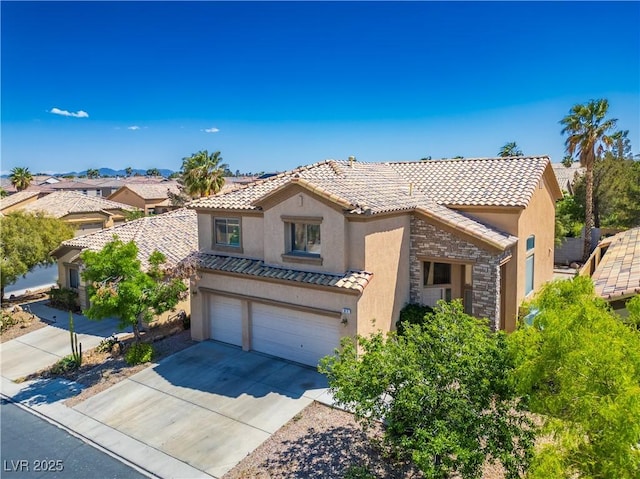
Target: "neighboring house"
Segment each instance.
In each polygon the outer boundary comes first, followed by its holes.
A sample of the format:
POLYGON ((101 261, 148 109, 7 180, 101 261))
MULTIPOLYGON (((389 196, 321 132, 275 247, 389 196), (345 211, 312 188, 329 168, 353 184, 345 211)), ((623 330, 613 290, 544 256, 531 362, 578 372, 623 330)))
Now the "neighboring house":
POLYGON ((574 193, 573 187, 576 180, 586 172, 586 168, 581 166, 579 162, 573 162, 568 168, 561 163, 554 163, 552 166, 561 190, 573 195, 574 193))
POLYGON ((24 190, 0 199, 0 212, 7 214, 13 211, 18 210, 46 195, 48 193, 37 190, 24 190))
POLYGON ((584 266, 580 269, 580 274, 591 276, 595 286, 596 294, 612 304, 613 309, 619 312, 625 310, 625 305, 627 301, 640 293, 640 226, 606 238, 599 243, 584 266))
POLYGON ((74 191, 87 196, 98 197, 103 197, 103 189, 88 179, 77 180, 66 180, 51 186, 56 191, 74 191))
POLYGON ((176 208, 171 205, 168 193, 170 192, 175 194, 179 193, 178 183, 174 181, 166 181, 159 183, 128 183, 121 187, 108 197, 109 200, 116 201, 122 203, 144 210, 145 214, 160 214, 176 208))
POLYGON ((411 301, 432 305, 438 300, 462 298, 465 310, 475 316, 488 318, 494 329, 514 330, 520 302, 553 277, 554 219, 555 202, 562 196, 547 156, 390 163, 367 163, 330 160, 269 177, 228 193, 195 200, 190 206, 198 212, 199 272, 192 295, 192 337, 197 340, 211 338, 314 366, 320 357, 333 352, 342 336, 392 330, 403 306, 411 301))
POLYGON ((28 212, 42 212, 49 216, 61 219, 77 228, 76 235, 80 235, 110 227, 125 221, 127 212, 136 210, 130 206, 97 197, 87 196, 74 191, 56 191, 25 205, 19 209, 28 212))
MULTIPOLYGON (((134 241, 139 249, 138 258, 144 268, 148 267, 148 257, 156 250, 162 252, 166 257, 165 267, 174 267, 198 248, 196 231, 197 227, 197 217, 193 210, 181 209, 166 214, 140 218, 112 228, 77 237, 63 242, 52 254, 57 259, 58 269, 58 283, 63 287, 74 289, 78 292, 80 307, 85 310, 89 306, 86 285, 81 278, 82 265, 79 254, 86 249, 99 251, 116 236, 124 242, 134 241)), ((188 298, 176 308, 183 309, 189 314, 190 310, 188 298)))

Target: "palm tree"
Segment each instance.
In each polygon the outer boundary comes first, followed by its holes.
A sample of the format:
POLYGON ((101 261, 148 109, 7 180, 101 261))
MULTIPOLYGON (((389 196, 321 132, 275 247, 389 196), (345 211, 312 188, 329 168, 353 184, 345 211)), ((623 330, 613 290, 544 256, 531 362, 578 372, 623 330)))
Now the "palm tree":
POLYGON ((591 232, 594 226, 593 194, 594 186, 594 167, 596 160, 602 153, 606 147, 612 145, 613 139, 607 133, 615 127, 617 119, 605 119, 608 109, 608 102, 605 98, 597 100, 591 100, 587 103, 574 105, 568 114, 560 122, 563 127, 561 134, 567 135, 565 142, 566 153, 570 156, 578 155, 581 166, 585 167, 585 186, 586 190, 585 207, 585 225, 583 259, 585 263, 591 252, 591 232))
POLYGON ((11 171, 9 178, 12 184, 16 189, 17 191, 21 191, 27 188, 30 184, 33 179, 33 176, 30 171, 28 167, 14 167, 11 171))
POLYGON ((183 159, 181 172, 185 190, 191 197, 203 196, 207 196, 218 193, 224 184, 224 172, 228 169, 228 165, 221 163, 222 159, 219 151, 209 154, 207 150, 203 150, 183 159))
POLYGON ((508 142, 499 150, 498 155, 501 157, 511 157, 524 156, 522 150, 521 151, 516 142, 508 142))

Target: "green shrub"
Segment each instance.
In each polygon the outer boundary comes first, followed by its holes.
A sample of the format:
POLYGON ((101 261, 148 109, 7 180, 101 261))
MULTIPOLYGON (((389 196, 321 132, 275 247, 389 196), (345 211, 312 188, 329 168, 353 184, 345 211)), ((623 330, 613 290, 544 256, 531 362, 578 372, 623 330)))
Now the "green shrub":
POLYGON ((0 319, 0 332, 3 332, 7 330, 12 326, 18 323, 19 322, 17 318, 10 314, 2 312, 0 319))
POLYGON ((58 288, 52 288, 49 293, 51 306, 68 311, 78 311, 78 294, 75 290, 68 288, 60 287, 58 288))
POLYGON ((416 324, 423 324, 426 315, 431 315, 434 311, 432 307, 416 303, 409 303, 400 312, 399 320, 396 323, 396 328, 399 335, 403 334, 405 330, 403 323, 416 324))
POLYGON ((64 357, 52 366, 50 371, 54 374, 59 375, 64 373, 70 371, 77 369, 79 365, 76 360, 70 355, 64 357))
POLYGON ((344 479, 375 479, 376 476, 372 473, 364 466, 354 465, 350 465, 347 469, 344 474, 344 479))
POLYGON ((130 365, 135 365, 145 363, 151 361, 153 356, 153 348, 150 344, 144 343, 135 343, 128 348, 125 354, 125 358, 126 362, 130 365))
POLYGON ((118 338, 116 337, 115 333, 109 337, 102 339, 96 348, 97 352, 111 352, 113 348, 114 345, 119 342, 118 338))

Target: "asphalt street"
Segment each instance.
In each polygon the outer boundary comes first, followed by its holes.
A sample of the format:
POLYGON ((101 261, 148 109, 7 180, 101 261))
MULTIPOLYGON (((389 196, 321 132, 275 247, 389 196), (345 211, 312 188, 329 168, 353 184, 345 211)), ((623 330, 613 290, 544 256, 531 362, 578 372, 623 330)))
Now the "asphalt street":
POLYGON ((37 478, 84 479, 88 478, 105 479, 135 479, 148 477, 134 469, 76 437, 12 403, 2 399, 0 405, 0 478, 37 478))

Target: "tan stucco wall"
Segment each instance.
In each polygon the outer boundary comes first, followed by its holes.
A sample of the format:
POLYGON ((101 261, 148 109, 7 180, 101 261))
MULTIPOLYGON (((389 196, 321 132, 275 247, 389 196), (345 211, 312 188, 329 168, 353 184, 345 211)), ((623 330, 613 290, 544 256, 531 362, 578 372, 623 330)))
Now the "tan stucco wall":
POLYGON ((505 322, 503 326, 507 331, 515 330, 519 304, 525 299, 526 253, 526 240, 531 234, 535 235, 534 280, 534 292, 538 290, 543 284, 553 278, 553 268, 555 221, 555 201, 552 196, 551 188, 545 175, 534 192, 526 209, 519 210, 494 208, 496 210, 486 209, 459 209, 470 216, 478 219, 519 238, 518 243, 511 259, 505 266, 506 281, 505 322))
POLYGON ((198 212, 198 242, 200 251, 210 251, 222 254, 232 254, 235 256, 239 256, 257 259, 263 259, 264 255, 264 246, 265 240, 263 230, 264 221, 261 215, 248 215, 242 216, 238 214, 232 213, 198 212), (221 250, 217 251, 214 244, 213 229, 213 224, 214 218, 239 218, 241 221, 241 249, 234 251, 230 249, 221 250))
POLYGON ((200 272, 200 278, 197 282, 197 287, 192 290, 191 302, 192 312, 192 339, 197 340, 209 339, 209 314, 207 310, 207 297, 209 293, 220 294, 229 294, 243 299, 249 303, 262 300, 269 302, 278 301, 284 307, 292 305, 297 305, 334 313, 335 320, 340 321, 339 315, 344 308, 350 308, 352 312, 344 329, 344 335, 352 335, 356 334, 357 310, 357 295, 321 289, 299 286, 294 283, 279 283, 206 272, 200 272))
POLYGON ((354 221, 348 222, 349 254, 349 268, 366 270, 374 273, 373 278, 365 289, 358 305, 358 333, 366 336, 378 330, 387 331, 394 329, 402 307, 409 302, 410 286, 409 277, 410 215, 384 217, 378 220, 354 221))
POLYGON ((138 195, 127 188, 126 187, 122 187, 108 197, 109 200, 121 203, 135 207, 144 210, 146 215, 148 209, 144 199, 138 195))
POLYGON ((525 280, 526 240, 531 234, 535 235, 534 282, 534 293, 545 283, 553 279, 555 222, 555 202, 551 195, 544 179, 540 187, 536 189, 528 207, 521 215, 519 223, 519 236, 521 240, 518 245, 518 253, 521 263, 518 278, 518 302, 524 299, 525 280))
POLYGON ((300 192, 296 193, 270 208, 264 211, 264 260, 268 264, 312 271, 334 272, 345 273, 347 263, 346 252, 346 221, 344 215, 308 194, 300 192), (281 216, 298 217, 322 217, 321 230, 321 249, 322 265, 293 263, 282 259, 282 254, 286 253, 285 248, 285 225, 281 216))

